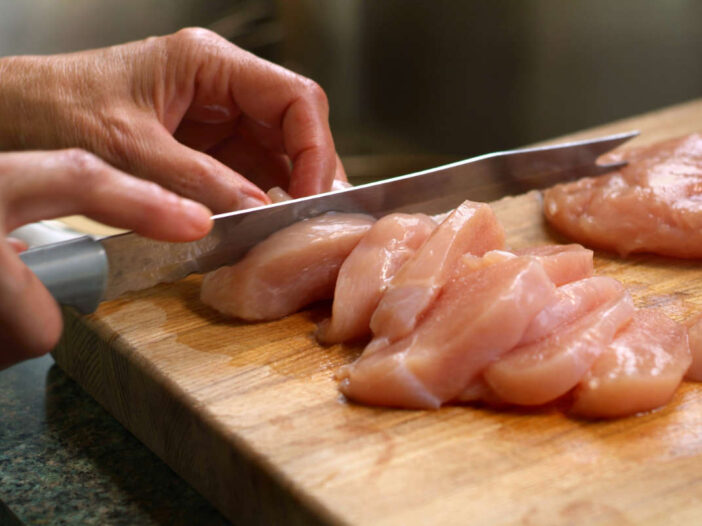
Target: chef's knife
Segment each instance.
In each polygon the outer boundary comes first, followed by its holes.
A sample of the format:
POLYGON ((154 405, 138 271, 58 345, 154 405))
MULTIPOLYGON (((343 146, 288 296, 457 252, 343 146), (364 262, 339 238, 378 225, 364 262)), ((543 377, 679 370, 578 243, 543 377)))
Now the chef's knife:
POLYGON ((173 282, 193 273, 204 273, 237 261, 253 246, 271 234, 295 222, 327 212, 360 212, 380 217, 391 212, 423 212, 429 214, 444 212, 466 200, 487 201, 548 186, 568 179, 601 174, 625 164, 596 164, 597 157, 636 136, 638 131, 583 141, 492 153, 411 174, 338 191, 215 216, 212 231, 200 240, 182 243, 154 241, 129 232, 96 240, 88 236, 33 248, 20 256, 60 303, 72 306, 85 313, 92 312, 101 301, 115 298, 128 291, 141 290, 165 282, 173 282))

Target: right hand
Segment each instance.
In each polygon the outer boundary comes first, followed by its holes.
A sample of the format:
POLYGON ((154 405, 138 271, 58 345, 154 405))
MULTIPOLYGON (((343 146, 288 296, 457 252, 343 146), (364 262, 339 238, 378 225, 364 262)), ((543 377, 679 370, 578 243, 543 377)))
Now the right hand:
POLYGON ((23 264, 17 253, 17 244, 5 237, 12 230, 30 222, 74 214, 82 214, 109 225, 132 230, 144 236, 167 241, 191 241, 204 236, 212 226, 211 213, 205 206, 167 191, 158 185, 126 174, 112 167, 90 153, 76 149, 71 150, 0 153, 0 295, 0 369, 22 360, 37 357, 51 350, 57 344, 62 328, 62 317, 57 303, 35 275, 23 264))

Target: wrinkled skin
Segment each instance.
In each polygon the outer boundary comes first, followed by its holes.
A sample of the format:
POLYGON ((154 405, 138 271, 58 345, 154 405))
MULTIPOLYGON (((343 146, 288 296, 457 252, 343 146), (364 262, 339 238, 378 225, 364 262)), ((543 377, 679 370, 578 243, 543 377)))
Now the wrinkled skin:
MULTIPOLYGON (((205 29, 186 29, 174 34, 107 48, 63 55, 7 57, 0 60, 0 152, 23 151, 18 153, 0 153, 0 222, 4 235, 27 222, 77 213, 160 240, 189 241, 203 236, 211 227, 210 214, 270 203, 265 190, 278 185, 294 197, 330 190, 333 181, 346 179, 334 147, 328 123, 328 104, 323 90, 312 81, 251 55, 205 29)), ((0 252, 0 368, 50 351, 62 332, 60 313, 54 300, 16 255, 22 244, 2 237, 0 252)))

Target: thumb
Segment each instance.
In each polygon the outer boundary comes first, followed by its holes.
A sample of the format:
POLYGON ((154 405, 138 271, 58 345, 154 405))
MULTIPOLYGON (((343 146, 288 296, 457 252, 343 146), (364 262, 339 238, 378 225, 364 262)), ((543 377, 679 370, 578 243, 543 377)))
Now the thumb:
POLYGON ((26 267, 12 247, 3 239, 0 244, 0 320, 0 369, 22 360, 37 357, 51 350, 57 344, 62 328, 62 318, 58 305, 36 276, 26 267))

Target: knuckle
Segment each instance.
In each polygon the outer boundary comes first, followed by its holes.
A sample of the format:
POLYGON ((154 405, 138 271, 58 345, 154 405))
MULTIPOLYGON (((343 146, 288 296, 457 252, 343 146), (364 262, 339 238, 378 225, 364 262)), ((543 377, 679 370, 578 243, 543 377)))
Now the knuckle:
POLYGON ((171 210, 168 204, 172 204, 168 200, 160 199, 151 199, 153 200, 146 201, 140 204, 138 208, 138 212, 144 219, 142 224, 148 224, 153 222, 160 223, 166 218, 167 218, 171 210))
POLYGON ((197 44, 209 43, 213 41, 218 41, 222 39, 219 35, 210 30, 199 27, 187 27, 178 31, 172 35, 174 42, 178 45, 185 45, 187 46, 197 44))
POLYGON ((195 65, 212 58, 228 52, 235 46, 227 40, 211 30, 198 27, 187 27, 167 37, 164 52, 169 64, 175 64, 192 73, 196 70, 195 65))
POLYGON ((171 180, 166 187, 173 192, 181 195, 190 197, 202 195, 206 189, 216 183, 217 178, 217 174, 222 173, 217 160, 205 155, 199 155, 189 160, 187 164, 187 169, 183 170, 176 180, 171 180))
POLYGON ((107 165, 94 154, 78 148, 71 148, 73 149, 64 150, 58 154, 63 166, 67 184, 79 189, 82 195, 92 195, 102 186, 102 179, 107 170, 107 165))
MULTIPOLYGON (((208 180, 218 171, 215 160, 207 156, 198 156, 198 158, 193 160, 191 167, 190 166, 191 177, 189 181, 185 181, 186 184, 195 187, 202 185, 204 181, 208 180)), ((190 191, 195 188, 189 188, 190 191)))
POLYGON ((177 200, 179 196, 187 196, 191 197, 200 195, 218 181, 217 175, 222 171, 218 161, 203 154, 196 154, 191 157, 181 159, 177 170, 171 171, 167 174, 159 173, 150 174, 136 180, 142 194, 150 194, 153 198, 152 203, 161 203, 168 202, 173 205, 173 200, 177 200))
POLYGON ((95 172, 102 163, 96 156, 89 152, 78 148, 71 148, 62 151, 58 154, 62 162, 72 175, 77 177, 81 177, 91 172, 95 172))
POLYGON ((313 80, 304 78, 303 83, 303 90, 304 96, 310 100, 314 104, 324 109, 328 109, 328 98, 323 88, 318 83, 313 80))
POLYGON ((140 130, 139 122, 135 123, 135 120, 126 112, 116 109, 104 115, 102 125, 106 135, 107 139, 104 144, 108 154, 108 158, 118 166, 128 166, 130 161, 139 156, 137 147, 139 142, 136 136, 137 130, 140 130))

